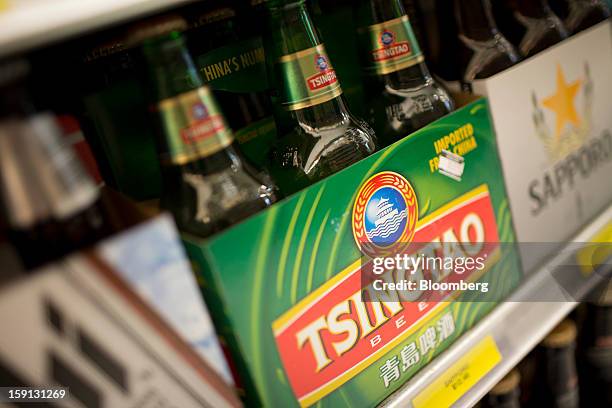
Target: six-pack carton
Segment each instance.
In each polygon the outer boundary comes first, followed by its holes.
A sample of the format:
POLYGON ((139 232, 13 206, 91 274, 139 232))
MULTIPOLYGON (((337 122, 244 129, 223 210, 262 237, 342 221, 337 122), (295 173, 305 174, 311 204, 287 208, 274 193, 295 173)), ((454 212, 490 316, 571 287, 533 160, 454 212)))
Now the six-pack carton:
MULTIPOLYGON (((486 100, 478 100, 350 167, 290 197, 207 241, 184 235, 184 242, 198 273, 203 292, 218 331, 239 374, 238 385, 249 404, 268 406, 375 406, 464 333, 519 283, 522 273, 514 243, 514 234, 486 100), (489 292, 477 294, 441 288, 427 291, 374 290, 368 277, 376 257, 368 248, 390 256, 408 251, 414 259, 436 253, 456 258, 469 254, 483 260, 483 268, 468 267, 461 276, 462 282, 491 282, 489 292)), ((395 283, 417 277, 438 281, 450 280, 446 266, 414 268, 411 273, 398 269, 380 277, 384 282, 395 283)))
POLYGON ((612 202, 611 176, 612 172, 612 117, 609 104, 612 84, 612 22, 605 21, 489 79, 479 82, 475 87, 476 92, 488 96, 493 122, 495 127, 503 170, 524 268, 528 274, 539 266, 612 202))

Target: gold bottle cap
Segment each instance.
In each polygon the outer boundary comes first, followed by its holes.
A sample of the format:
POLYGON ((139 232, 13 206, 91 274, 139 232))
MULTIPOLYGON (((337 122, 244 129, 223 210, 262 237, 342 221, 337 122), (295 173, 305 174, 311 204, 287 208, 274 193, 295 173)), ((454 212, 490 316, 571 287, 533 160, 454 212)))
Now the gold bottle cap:
POLYGON ((517 369, 512 369, 509 373, 492 388, 489 393, 493 395, 501 395, 506 394, 510 392, 514 389, 518 387, 520 383, 520 378, 521 378, 519 373, 517 369))
POLYGON ((129 30, 127 38, 128 43, 132 45, 140 43, 147 39, 165 35, 176 31, 181 32, 186 30, 187 24, 183 18, 177 15, 167 15, 147 20, 134 26, 129 30))
POLYGON ((565 347, 572 343, 576 339, 577 331, 575 323, 571 320, 565 319, 550 332, 544 339, 542 343, 543 346, 551 348, 560 348, 565 347))

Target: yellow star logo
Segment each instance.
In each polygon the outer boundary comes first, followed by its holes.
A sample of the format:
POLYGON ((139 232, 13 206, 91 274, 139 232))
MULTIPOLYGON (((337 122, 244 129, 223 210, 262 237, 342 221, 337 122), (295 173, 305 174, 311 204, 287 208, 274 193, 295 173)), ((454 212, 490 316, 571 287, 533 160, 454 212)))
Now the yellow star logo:
POLYGON ((559 138, 564 126, 569 123, 577 127, 580 125, 580 118, 574 106, 574 100, 578 92, 581 85, 582 80, 577 80, 569 84, 566 81, 560 65, 557 65, 557 89, 555 94, 543 100, 543 106, 555 112, 556 116, 556 137, 559 138))

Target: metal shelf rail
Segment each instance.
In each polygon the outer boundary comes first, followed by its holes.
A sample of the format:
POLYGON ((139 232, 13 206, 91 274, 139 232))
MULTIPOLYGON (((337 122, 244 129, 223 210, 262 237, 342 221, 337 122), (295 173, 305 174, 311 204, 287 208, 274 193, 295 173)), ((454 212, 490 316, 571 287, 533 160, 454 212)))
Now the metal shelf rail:
MULTIPOLYGON (((413 400, 419 395, 436 379, 450 370, 456 369, 458 360, 486 337, 492 336, 503 358, 499 363, 455 402, 454 407, 472 407, 506 374, 530 351, 545 337, 548 332, 573 310, 578 303, 573 300, 582 298, 604 278, 605 274, 596 273, 586 276, 578 271, 578 266, 569 283, 564 283, 565 288, 573 288, 571 298, 550 272, 561 266, 574 265, 576 243, 589 243, 604 230, 612 226, 612 204, 570 241, 565 246, 559 253, 527 277, 525 282, 505 301, 499 304, 494 310, 402 387, 381 403, 380 407, 389 408, 399 408, 414 407, 413 400), (533 299, 558 299, 558 302, 534 302, 533 299)), ((607 270, 610 261, 608 257, 607 270)))
POLYGON ((78 34, 88 32, 144 15, 185 4, 194 0, 108 0, 98 1, 76 0, 30 0, 29 2, 13 1, 9 2, 9 8, 0 12, 0 57, 23 52, 35 47, 41 46, 62 40, 78 34))

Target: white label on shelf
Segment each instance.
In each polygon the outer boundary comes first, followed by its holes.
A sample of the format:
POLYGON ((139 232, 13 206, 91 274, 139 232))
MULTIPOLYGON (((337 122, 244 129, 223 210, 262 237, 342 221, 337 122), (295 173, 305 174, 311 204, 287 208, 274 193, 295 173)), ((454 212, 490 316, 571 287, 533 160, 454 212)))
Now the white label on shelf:
POLYGON ((461 177, 463 174, 465 166, 464 158, 447 150, 443 150, 439 157, 439 172, 457 181, 461 181, 461 177))

